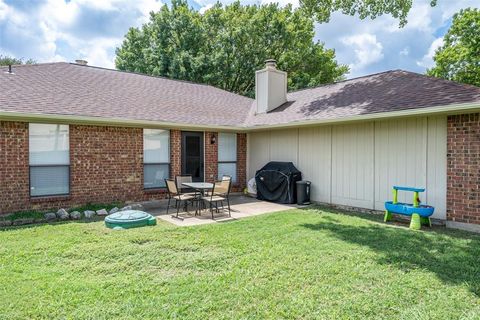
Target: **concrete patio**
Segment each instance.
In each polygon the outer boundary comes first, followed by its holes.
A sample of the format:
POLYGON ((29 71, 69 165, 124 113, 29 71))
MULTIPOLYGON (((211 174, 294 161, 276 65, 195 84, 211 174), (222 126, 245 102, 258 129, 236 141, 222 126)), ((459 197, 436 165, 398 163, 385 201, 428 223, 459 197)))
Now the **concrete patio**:
POLYGON ((171 217, 171 214, 175 214, 176 212, 175 208, 170 208, 168 215, 166 212, 167 204, 167 200, 154 201, 142 203, 146 211, 160 219, 169 222, 178 226, 190 226, 214 223, 230 221, 253 216, 274 212, 282 211, 300 207, 300 206, 292 204, 280 204, 263 201, 242 195, 230 195, 231 211, 231 217, 229 217, 227 208, 226 210, 218 212, 214 212, 214 218, 213 220, 209 210, 203 210, 200 215, 195 216, 194 208, 189 205, 189 212, 181 211, 179 215, 183 220, 171 217))

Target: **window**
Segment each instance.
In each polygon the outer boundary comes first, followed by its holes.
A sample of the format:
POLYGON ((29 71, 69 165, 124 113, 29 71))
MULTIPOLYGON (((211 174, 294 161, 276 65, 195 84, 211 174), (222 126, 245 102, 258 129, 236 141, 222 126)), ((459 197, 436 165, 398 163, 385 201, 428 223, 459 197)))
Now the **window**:
POLYGON ((144 189, 161 188, 165 187, 165 182, 164 180, 169 178, 170 164, 170 134, 168 130, 148 129, 144 129, 144 189))
POLYGON ((69 194, 70 169, 69 150, 69 125, 45 124, 41 124, 29 123, 29 154, 30 176, 30 194, 32 197, 41 196, 64 195, 69 194))
POLYGON ((221 179, 225 175, 231 176, 233 182, 236 182, 237 176, 236 172, 237 170, 237 135, 234 133, 219 133, 218 138, 218 179, 221 179))

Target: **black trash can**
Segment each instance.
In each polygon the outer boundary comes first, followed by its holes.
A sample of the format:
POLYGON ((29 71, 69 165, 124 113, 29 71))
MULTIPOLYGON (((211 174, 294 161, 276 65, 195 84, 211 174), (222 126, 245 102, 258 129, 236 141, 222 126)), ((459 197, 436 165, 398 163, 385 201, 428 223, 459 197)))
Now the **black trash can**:
POLYGON ((297 200, 297 204, 299 205, 303 205, 310 204, 310 192, 311 182, 309 181, 297 181, 296 184, 297 200))

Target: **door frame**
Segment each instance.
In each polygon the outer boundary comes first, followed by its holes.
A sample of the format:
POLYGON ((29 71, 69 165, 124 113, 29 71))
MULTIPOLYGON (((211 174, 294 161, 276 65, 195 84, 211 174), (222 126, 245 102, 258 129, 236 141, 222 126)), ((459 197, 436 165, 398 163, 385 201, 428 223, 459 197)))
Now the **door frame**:
POLYGON ((201 162, 200 164, 201 168, 201 174, 202 182, 205 181, 205 132, 203 131, 181 131, 181 174, 185 174, 186 168, 186 162, 185 160, 186 156, 185 151, 186 153, 186 145, 185 141, 187 136, 196 136, 200 137, 200 144, 201 144, 200 148, 201 156, 200 154, 201 162))

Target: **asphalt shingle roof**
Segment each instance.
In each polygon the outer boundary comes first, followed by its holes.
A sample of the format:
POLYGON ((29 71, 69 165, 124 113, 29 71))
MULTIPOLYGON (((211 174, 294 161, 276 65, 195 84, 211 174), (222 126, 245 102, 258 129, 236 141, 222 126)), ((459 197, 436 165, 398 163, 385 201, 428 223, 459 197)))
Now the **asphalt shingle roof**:
POLYGON ((480 103, 480 88, 399 70, 386 72, 288 93, 287 103, 266 114, 256 114, 254 100, 210 86, 194 83, 113 70, 67 63, 48 63, 46 64, 13 66, 14 75, 6 73, 7 67, 0 67, 0 112, 11 112, 35 114, 64 115, 122 119, 129 120, 143 120, 207 126, 249 127, 274 125, 311 120, 328 120, 354 116, 457 104, 480 103))
POLYGON ((321 120, 336 119, 361 115, 449 105, 471 103, 480 103, 480 87, 471 86, 400 70, 394 70, 317 87, 287 93, 287 103, 266 114, 256 114, 253 106, 245 123, 246 126, 269 125, 311 120, 321 120))
POLYGON ((253 100, 215 87, 194 83, 113 70, 67 63, 49 63, 47 64, 13 66, 13 74, 6 73, 8 67, 2 67, 0 71, 0 111, 5 111, 46 114, 117 118, 133 120, 143 120, 203 125, 237 125, 245 120, 253 100))

